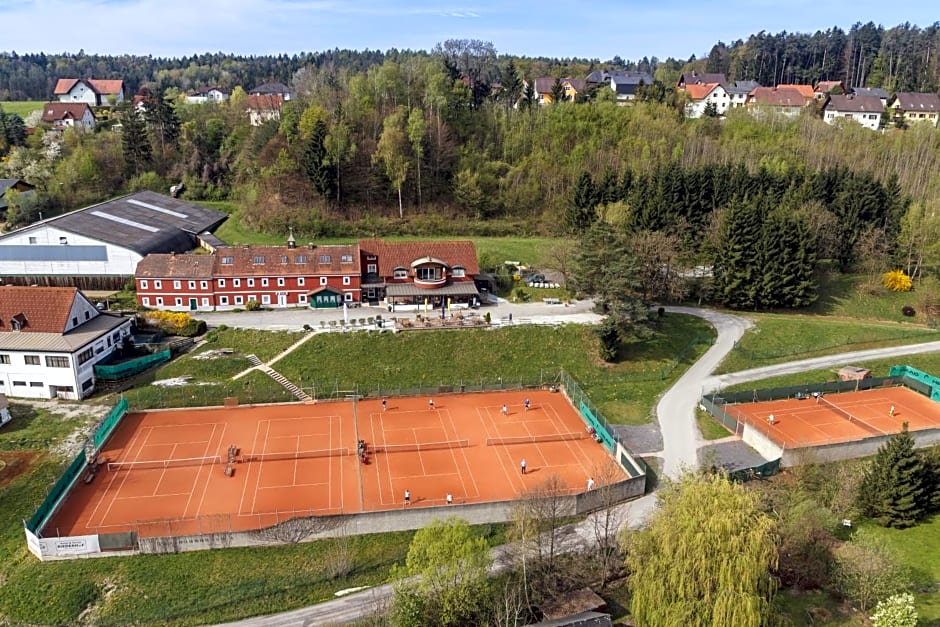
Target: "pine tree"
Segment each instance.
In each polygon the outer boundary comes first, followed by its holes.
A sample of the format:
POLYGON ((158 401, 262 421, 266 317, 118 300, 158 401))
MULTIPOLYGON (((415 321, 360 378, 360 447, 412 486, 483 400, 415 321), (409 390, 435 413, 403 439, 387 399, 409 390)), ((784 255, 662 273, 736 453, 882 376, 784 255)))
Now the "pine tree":
POLYGON ((759 305, 763 273, 761 267, 763 259, 762 250, 763 230, 760 209, 754 205, 741 202, 734 202, 728 207, 722 228, 721 240, 714 266, 715 293, 719 301, 732 308, 753 308, 759 305))
POLYGON ((585 170, 580 176, 575 186, 571 203, 566 213, 566 220, 568 228, 574 233, 579 234, 587 230, 597 219, 596 211, 597 199, 595 187, 591 174, 585 170))
POLYGON ((500 81, 502 88, 500 99, 505 107, 510 110, 514 107, 519 100, 523 90, 523 85, 514 62, 511 57, 500 73, 500 81))
POLYGON ((915 441, 908 431, 908 424, 904 423, 902 431, 889 439, 880 449, 866 470, 859 488, 859 504, 864 513, 883 526, 902 528, 913 526, 924 514, 932 495, 925 489, 924 480, 926 475, 924 463, 914 447, 915 441))
POLYGON ((335 193, 335 171, 330 165, 325 144, 328 131, 327 126, 324 120, 318 119, 315 124, 310 136, 305 145, 301 161, 304 172, 314 189, 326 200, 331 200, 335 193))
POLYGON ((152 166, 152 149, 145 122, 137 111, 137 109, 125 109, 122 119, 122 147, 124 162, 124 175, 128 178, 139 175, 150 170, 152 166))
POLYGON ((565 100, 564 90, 560 79, 557 77, 552 85, 550 93, 552 105, 556 105, 561 103, 565 100))

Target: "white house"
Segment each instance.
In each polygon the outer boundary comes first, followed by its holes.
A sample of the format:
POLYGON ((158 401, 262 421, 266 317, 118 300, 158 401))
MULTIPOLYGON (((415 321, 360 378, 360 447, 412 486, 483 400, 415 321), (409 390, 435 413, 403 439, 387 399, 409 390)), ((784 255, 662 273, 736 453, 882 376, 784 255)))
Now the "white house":
POLYGON ((252 126, 260 126, 266 122, 280 120, 281 110, 285 101, 281 95, 262 95, 252 94, 247 97, 247 112, 252 126))
POLYGON ((762 86, 756 81, 748 80, 737 81, 732 85, 724 85, 730 99, 729 108, 741 108, 746 106, 749 94, 755 89, 762 86))
POLYGON ((123 86, 123 80, 80 79, 68 78, 58 79, 54 92, 55 97, 62 103, 85 103, 91 106, 115 106, 124 101, 123 86))
POLYGON ((143 191, 44 220, 0 236, 0 283, 78 285, 84 288, 119 289, 125 279, 135 274, 137 263, 146 255, 152 253, 181 253, 190 251, 197 246, 200 233, 213 231, 227 218, 226 214, 153 192, 143 191))
POLYGON ((720 83, 708 83, 704 84, 686 84, 685 91, 687 98, 685 109, 686 118, 699 118, 704 116, 710 105, 714 107, 715 115, 724 116, 730 107, 731 100, 727 91, 720 83))
POLYGON ((193 93, 186 96, 186 104, 192 104, 221 103, 226 102, 229 98, 228 92, 219 87, 209 87, 194 91, 193 93))
POLYGON ((5 285, 0 288, 0 391, 12 397, 79 400, 89 395, 95 387, 94 365, 108 358, 131 332, 131 319, 100 312, 74 287, 34 287, 5 285))
POLYGON ((95 117, 89 105, 83 102, 79 103, 49 102, 43 106, 41 121, 51 125, 55 129, 75 128, 82 131, 92 131, 96 125, 95 117))
POLYGON ((852 94, 848 95, 830 95, 823 109, 823 118, 826 123, 831 124, 840 119, 850 119, 871 130, 878 130, 884 108, 881 99, 876 96, 859 96, 852 94))

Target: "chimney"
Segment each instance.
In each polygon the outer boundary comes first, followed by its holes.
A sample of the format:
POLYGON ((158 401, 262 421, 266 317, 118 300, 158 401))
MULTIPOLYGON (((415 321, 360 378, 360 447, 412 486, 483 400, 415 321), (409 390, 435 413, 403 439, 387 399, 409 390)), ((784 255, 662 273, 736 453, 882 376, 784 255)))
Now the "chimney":
POLYGON ((308 247, 310 250, 314 250, 316 246, 315 245, 313 242, 309 242, 311 243, 308 243, 308 247))
POLYGON ((292 227, 289 227, 289 237, 287 243, 289 249, 295 249, 296 247, 296 240, 295 240, 293 232, 292 227))

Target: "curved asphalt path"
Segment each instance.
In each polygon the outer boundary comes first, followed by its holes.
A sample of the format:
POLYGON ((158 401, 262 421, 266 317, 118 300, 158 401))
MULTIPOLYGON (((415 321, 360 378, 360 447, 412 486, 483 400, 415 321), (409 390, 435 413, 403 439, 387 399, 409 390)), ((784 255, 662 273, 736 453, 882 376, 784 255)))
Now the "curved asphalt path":
MULTIPOLYGON (((726 386, 781 375, 845 364, 850 362, 940 351, 940 341, 846 353, 791 362, 726 374, 712 376, 712 372, 752 324, 747 318, 705 309, 686 307, 667 307, 666 311, 700 317, 711 323, 718 333, 715 343, 661 398, 657 406, 657 415, 663 438, 663 469, 666 476, 676 478, 686 469, 696 468, 698 464, 697 454, 702 442, 695 420, 695 409, 702 394, 726 386)), ((253 618, 226 624, 221 627, 302 627, 349 623, 380 612, 390 603, 393 593, 392 584, 385 584, 316 605, 283 613, 253 618)), ((656 495, 651 494, 616 507, 616 513, 631 529, 642 526, 656 507, 656 495)), ((579 542, 594 542, 594 528, 590 517, 575 527, 575 536, 579 542)))

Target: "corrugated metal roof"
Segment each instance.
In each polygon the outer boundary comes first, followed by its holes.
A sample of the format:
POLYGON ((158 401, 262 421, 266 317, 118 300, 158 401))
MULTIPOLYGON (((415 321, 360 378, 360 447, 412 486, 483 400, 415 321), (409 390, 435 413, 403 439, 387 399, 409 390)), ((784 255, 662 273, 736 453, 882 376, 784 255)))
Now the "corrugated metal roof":
POLYGON ((387 296, 434 296, 475 295, 479 293, 473 281, 463 281, 465 282, 452 283, 439 288, 424 288, 418 287, 411 283, 389 284, 385 287, 387 296))
POLYGON ((36 332, 28 333, 20 333, 14 332, 0 333, 0 350, 59 352, 74 352, 78 349, 122 326, 131 323, 129 319, 106 313, 102 313, 66 334, 36 332))
POLYGON ((30 229, 48 225, 70 232, 128 249, 143 255, 154 253, 187 252, 195 246, 196 235, 205 231, 212 231, 228 218, 227 214, 149 191, 143 191, 42 221, 25 228, 30 229))

